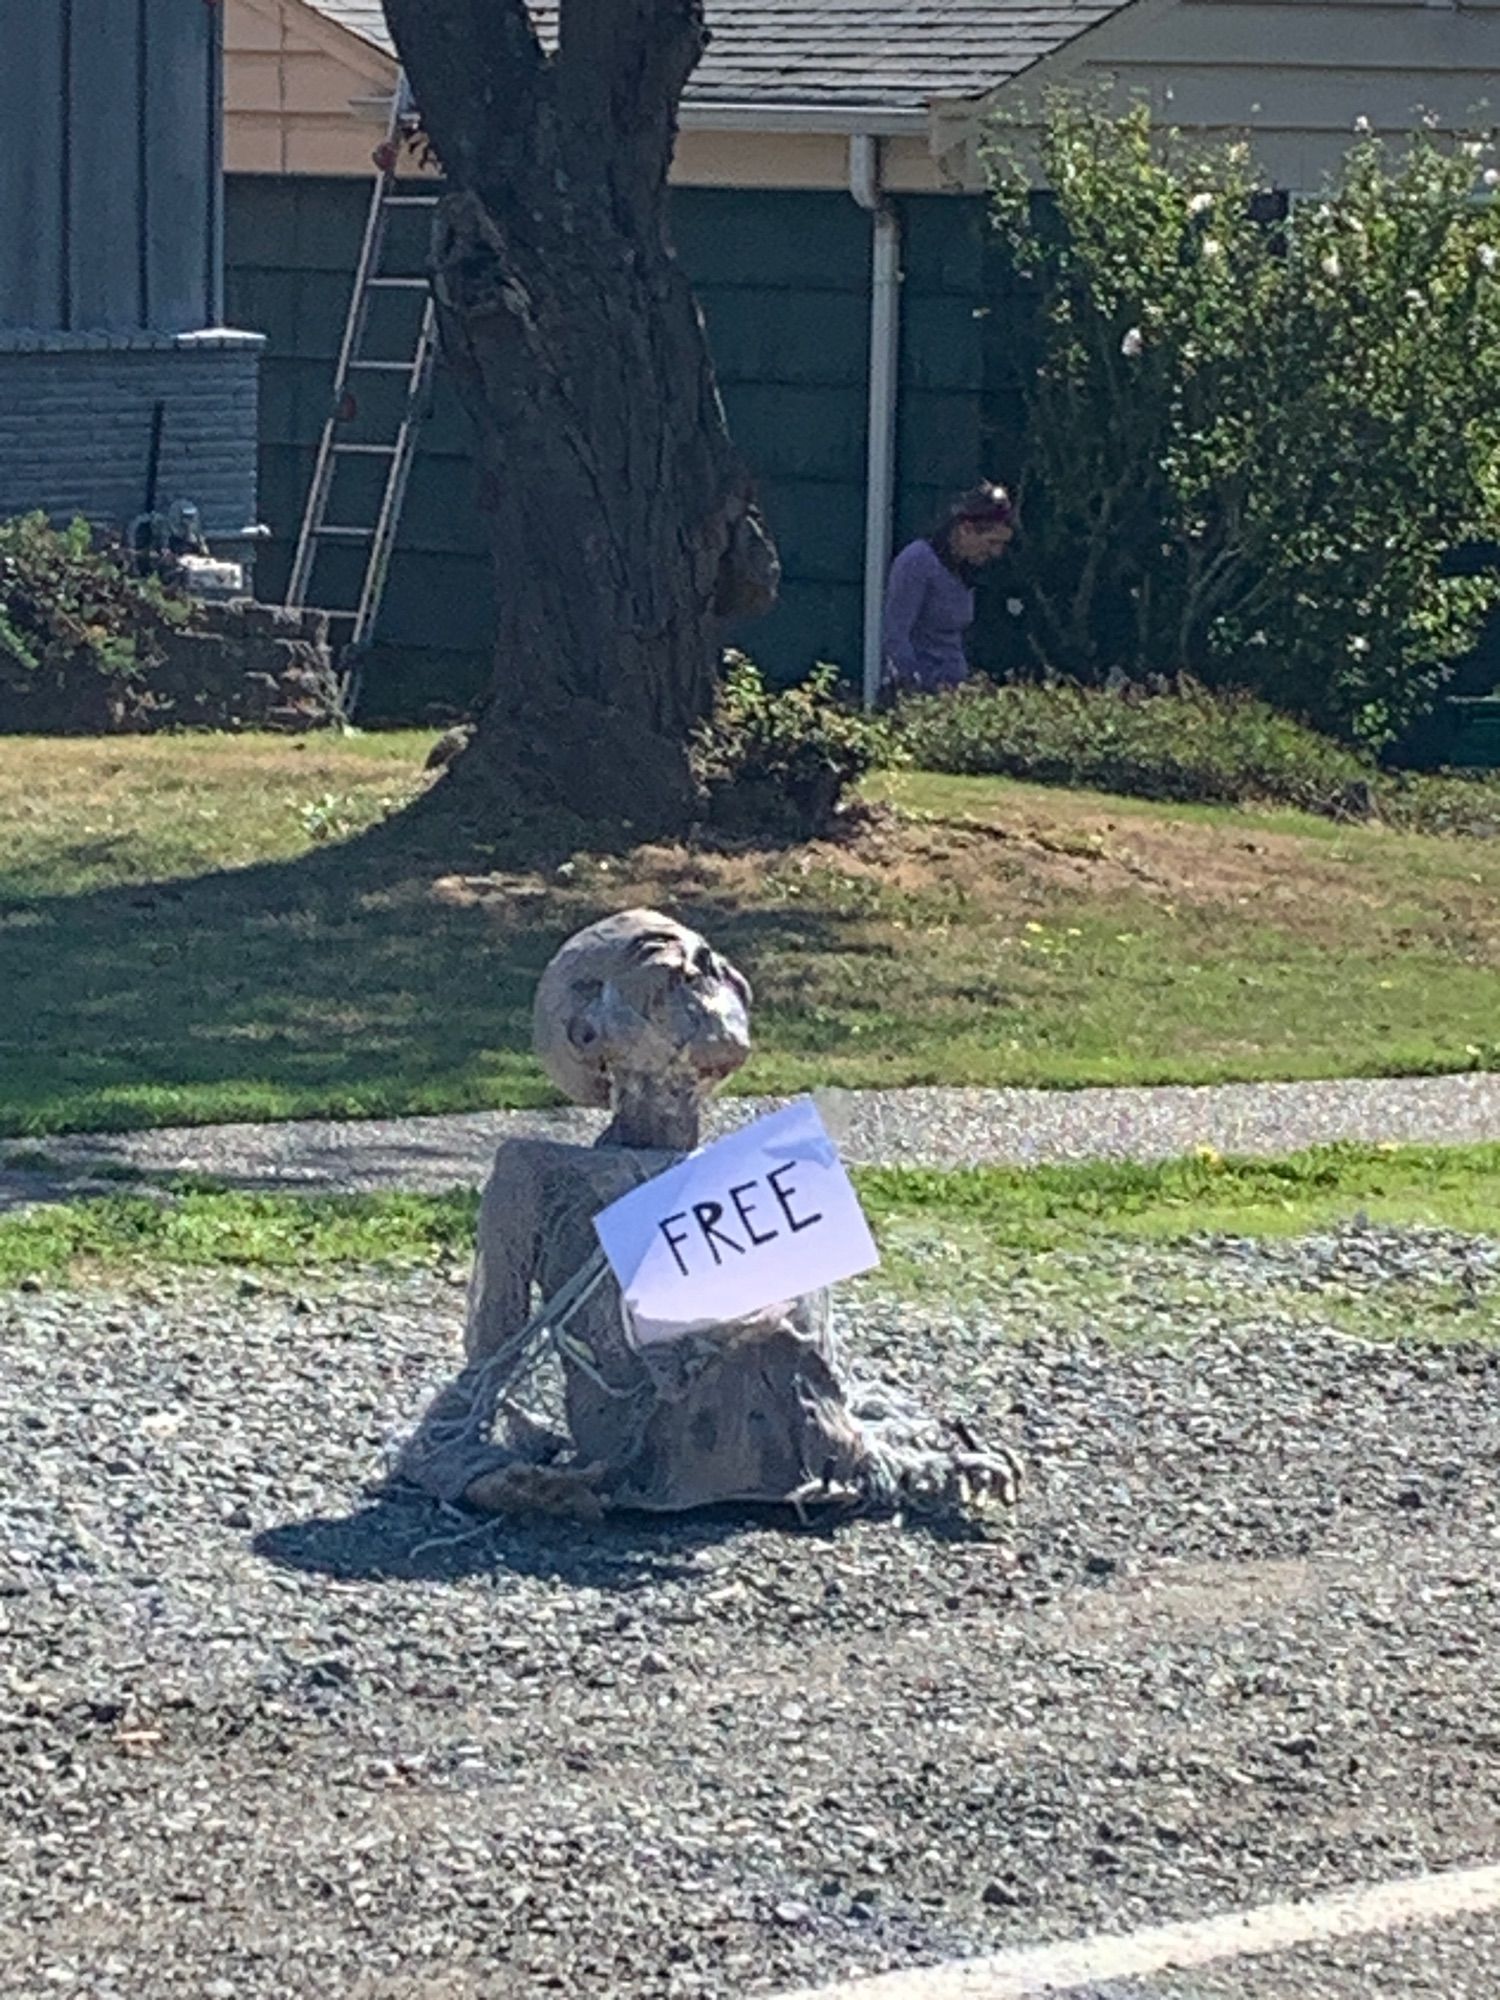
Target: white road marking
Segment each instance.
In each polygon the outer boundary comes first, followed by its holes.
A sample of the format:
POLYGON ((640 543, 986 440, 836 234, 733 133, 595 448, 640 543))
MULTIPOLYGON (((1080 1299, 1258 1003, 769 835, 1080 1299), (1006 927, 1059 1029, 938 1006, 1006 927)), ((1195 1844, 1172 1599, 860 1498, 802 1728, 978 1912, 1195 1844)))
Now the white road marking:
POLYGON ((1023 1947, 978 1959, 925 1969, 890 1972, 781 1995, 778 2000, 1042 2000, 1042 1996, 1071 1994, 1097 1983, 1146 1978, 1170 1970, 1189 1969, 1240 1957, 1273 1955, 1300 1946, 1433 1924, 1500 1909, 1500 1866, 1488 1865, 1357 1887, 1302 1902, 1281 1902, 1207 1918, 1053 1944, 1023 1947))

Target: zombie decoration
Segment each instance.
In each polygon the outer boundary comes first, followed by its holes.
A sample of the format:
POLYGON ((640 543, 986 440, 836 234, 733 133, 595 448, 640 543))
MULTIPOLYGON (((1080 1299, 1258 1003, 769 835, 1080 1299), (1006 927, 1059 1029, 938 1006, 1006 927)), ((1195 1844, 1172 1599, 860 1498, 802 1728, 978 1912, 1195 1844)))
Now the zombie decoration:
POLYGON ((592 1225, 597 1213, 699 1145, 704 1101, 749 1055, 750 986, 740 972, 693 932, 654 910, 631 910, 603 919, 569 939, 544 971, 535 1000, 534 1043, 547 1073, 572 1100, 611 1114, 594 1147, 521 1139, 501 1145, 482 1198, 461 1375, 436 1398, 401 1458, 400 1474, 442 1500, 485 1511, 550 1510, 594 1519, 610 1509, 677 1511, 726 1502, 862 1505, 889 1511, 1016 1499, 1019 1470, 1007 1450, 982 1451, 962 1421, 931 1417, 894 1392, 859 1380, 840 1350, 826 1293, 657 1345, 636 1340, 592 1225))

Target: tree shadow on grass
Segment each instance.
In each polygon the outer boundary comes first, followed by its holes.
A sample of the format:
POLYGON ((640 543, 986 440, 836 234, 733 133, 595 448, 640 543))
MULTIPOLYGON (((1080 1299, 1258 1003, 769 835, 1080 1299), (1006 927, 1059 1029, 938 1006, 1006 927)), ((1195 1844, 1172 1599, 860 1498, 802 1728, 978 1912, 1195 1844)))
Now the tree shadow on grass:
MULTIPOLYGON (((353 840, 294 860, 158 884, 0 903, 0 977, 8 1000, 0 1026, 0 1132, 23 1133, 317 1115, 369 1117, 508 1103, 524 1107, 556 1102, 530 1058, 530 1014, 536 978, 565 935, 628 897, 628 871, 618 867, 584 887, 558 875, 560 864, 579 849, 620 856, 621 842, 571 821, 496 833, 436 807, 431 792, 414 807, 353 840), (494 889, 481 898, 445 893, 444 885, 484 875, 494 889)), ((734 908, 713 913, 714 942, 753 965, 758 939, 786 928, 776 911, 734 908)), ((839 925, 797 912, 798 947, 837 949, 839 925)))

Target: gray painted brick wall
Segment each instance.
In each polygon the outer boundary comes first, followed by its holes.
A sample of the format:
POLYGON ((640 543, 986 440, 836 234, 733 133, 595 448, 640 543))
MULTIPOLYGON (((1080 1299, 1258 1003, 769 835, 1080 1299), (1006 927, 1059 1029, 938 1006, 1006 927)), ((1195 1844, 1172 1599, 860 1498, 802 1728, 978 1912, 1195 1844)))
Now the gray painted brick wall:
POLYGON ((55 517, 83 516, 123 528, 143 505, 153 406, 158 399, 166 403, 158 489, 159 507, 183 498, 198 505, 208 538, 235 536, 257 521, 258 368, 264 337, 223 329, 199 334, 118 336, 41 333, 0 333, 0 517, 40 508, 55 517))

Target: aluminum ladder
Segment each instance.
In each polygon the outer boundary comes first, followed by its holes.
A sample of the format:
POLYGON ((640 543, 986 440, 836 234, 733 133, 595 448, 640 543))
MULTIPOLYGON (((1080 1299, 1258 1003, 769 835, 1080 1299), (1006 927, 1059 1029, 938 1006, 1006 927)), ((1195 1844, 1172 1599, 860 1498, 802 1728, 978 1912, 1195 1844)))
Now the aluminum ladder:
POLYGON ((390 217, 394 210, 437 207, 436 193, 399 193, 397 175, 403 146, 415 129, 414 104, 404 72, 397 81, 386 138, 373 154, 376 174, 336 368, 330 405, 322 430, 284 600, 291 609, 305 607, 320 553, 327 544, 365 545, 367 552, 357 603, 351 610, 328 607, 334 620, 351 623, 349 636, 340 653, 345 714, 352 715, 359 697, 364 654, 372 640, 383 598, 421 425, 427 413, 436 347, 436 308, 426 276, 389 274, 382 268, 390 217), (372 297, 386 291, 422 293, 423 303, 410 360, 378 358, 365 352, 372 297), (354 457, 387 461, 374 523, 330 522, 327 515, 339 465, 354 457), (394 432, 376 441, 350 441, 345 433, 360 415, 358 377, 403 376, 405 392, 394 432))

